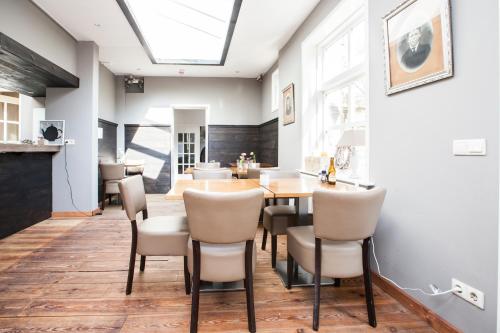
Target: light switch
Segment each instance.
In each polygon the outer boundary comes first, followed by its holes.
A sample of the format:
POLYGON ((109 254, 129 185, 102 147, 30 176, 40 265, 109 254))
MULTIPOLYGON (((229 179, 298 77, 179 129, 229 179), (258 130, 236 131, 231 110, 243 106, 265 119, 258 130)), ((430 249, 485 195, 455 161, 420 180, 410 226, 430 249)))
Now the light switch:
POLYGON ((486 139, 468 139, 466 140, 453 140, 453 154, 457 156, 482 156, 486 155, 486 139))

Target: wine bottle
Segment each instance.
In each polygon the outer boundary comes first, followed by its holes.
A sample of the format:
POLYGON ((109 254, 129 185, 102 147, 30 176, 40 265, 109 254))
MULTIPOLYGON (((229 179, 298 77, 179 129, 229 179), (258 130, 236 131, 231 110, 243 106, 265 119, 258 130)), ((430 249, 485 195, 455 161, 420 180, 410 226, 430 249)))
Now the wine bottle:
POLYGON ((330 162, 330 164, 328 170, 328 183, 334 185, 336 184, 336 171, 335 166, 334 157, 331 157, 330 162))

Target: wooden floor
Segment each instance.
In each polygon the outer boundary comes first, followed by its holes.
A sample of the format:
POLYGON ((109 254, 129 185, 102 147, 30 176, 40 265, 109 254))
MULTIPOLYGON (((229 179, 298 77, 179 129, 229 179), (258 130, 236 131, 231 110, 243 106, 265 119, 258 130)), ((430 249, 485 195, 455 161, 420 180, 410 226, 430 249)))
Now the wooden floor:
MULTIPOLYGON (((137 264, 133 291, 130 296, 125 296, 125 290, 131 235, 130 225, 123 211, 115 207, 106 210, 104 215, 92 218, 69 220, 48 220, 0 241, 0 333, 45 332, 188 332, 191 298, 184 293, 182 266, 182 258, 155 258, 147 261, 145 273, 139 273, 137 264)), ((374 289, 378 324, 377 330, 367 325, 367 315, 361 279, 344 280, 341 288, 322 288, 320 332, 433 332, 426 322, 410 312, 378 288, 374 289)), ((270 267, 270 248, 263 252, 259 249, 254 283, 258 332, 311 332, 313 288, 295 288, 290 291, 286 290, 270 267)), ((200 295, 200 332, 247 332, 245 292, 207 293, 200 295)), ((166 202, 159 196, 148 196, 150 216, 162 214, 184 214, 183 202, 166 202)), ((278 255, 284 259, 285 237, 279 239, 278 255)), ((259 229, 257 240, 260 244, 262 233, 259 229)))

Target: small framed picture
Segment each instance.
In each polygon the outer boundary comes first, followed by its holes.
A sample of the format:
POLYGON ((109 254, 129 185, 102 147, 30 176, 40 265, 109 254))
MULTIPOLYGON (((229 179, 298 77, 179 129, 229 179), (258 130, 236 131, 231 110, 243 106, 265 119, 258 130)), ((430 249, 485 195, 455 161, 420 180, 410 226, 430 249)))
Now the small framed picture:
POLYGON ((407 0, 383 18, 386 78, 386 94, 388 95, 453 76, 453 64, 451 30, 450 7, 449 0, 407 0))
POLYGON ((60 145, 60 146, 64 145, 65 139, 64 135, 65 125, 65 120, 40 120, 40 136, 43 137, 47 145, 60 145))
POLYGON ((294 85, 295 84, 291 83, 283 90, 283 124, 286 125, 291 124, 295 122, 295 110, 294 89, 294 85))

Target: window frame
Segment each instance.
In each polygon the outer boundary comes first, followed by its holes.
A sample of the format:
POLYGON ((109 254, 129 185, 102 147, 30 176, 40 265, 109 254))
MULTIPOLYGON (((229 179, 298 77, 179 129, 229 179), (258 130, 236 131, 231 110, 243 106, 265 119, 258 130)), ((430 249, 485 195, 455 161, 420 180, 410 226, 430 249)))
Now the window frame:
POLYGON ((0 94, 0 102, 1 110, 0 110, 3 114, 3 118, 0 122, 0 124, 3 128, 3 137, 0 138, 0 143, 8 144, 11 143, 19 143, 21 139, 21 112, 20 97, 14 97, 0 94), (8 124, 12 124, 17 125, 18 131, 17 140, 7 140, 7 132, 8 124), (18 121, 7 120, 8 110, 8 104, 17 105, 18 121))

